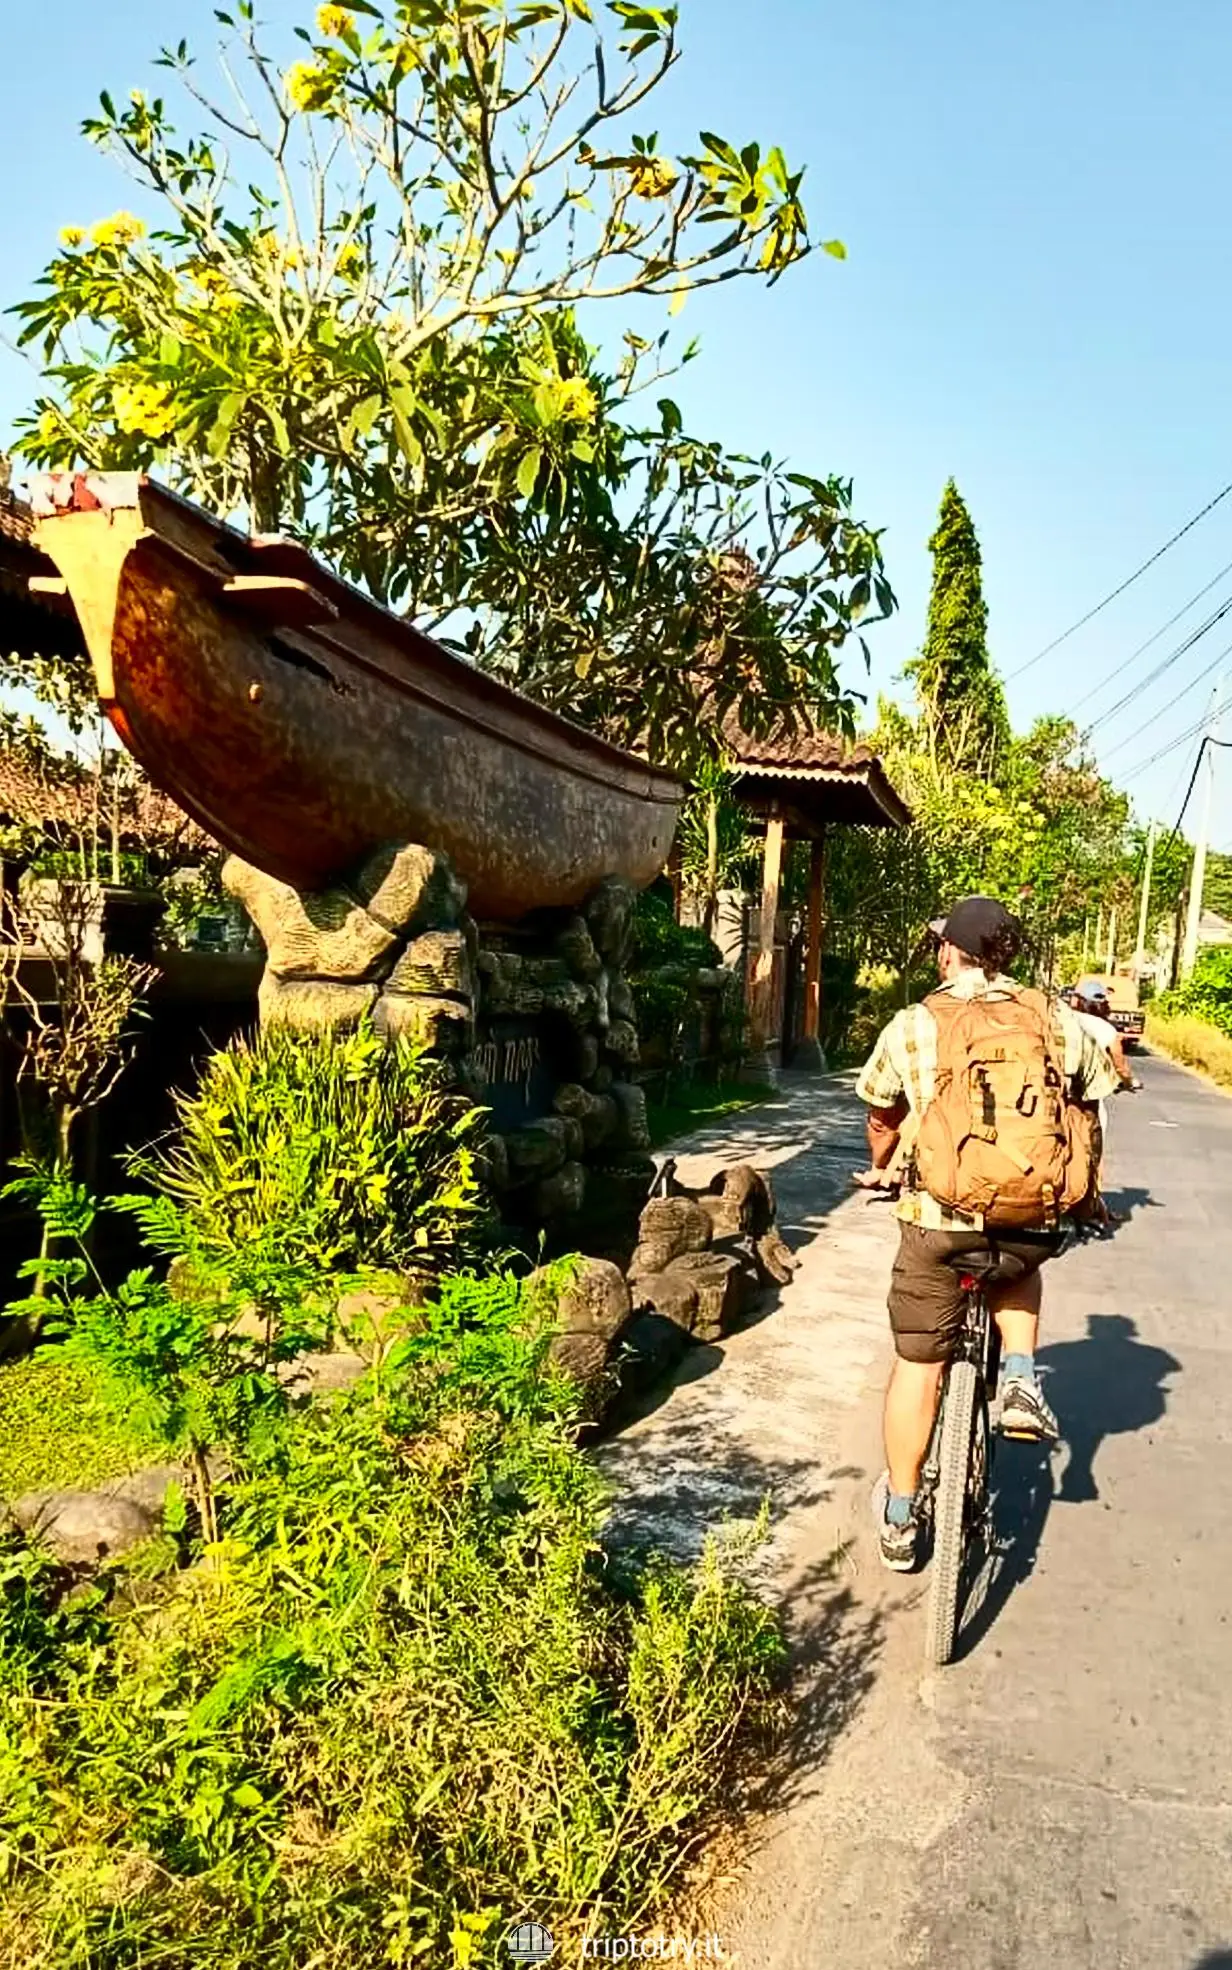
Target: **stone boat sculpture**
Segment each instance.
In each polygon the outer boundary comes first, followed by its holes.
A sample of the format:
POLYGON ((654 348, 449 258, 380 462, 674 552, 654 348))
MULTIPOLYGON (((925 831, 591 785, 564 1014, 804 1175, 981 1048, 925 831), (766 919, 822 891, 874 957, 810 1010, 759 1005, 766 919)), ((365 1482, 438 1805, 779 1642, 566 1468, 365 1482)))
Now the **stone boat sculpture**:
POLYGON ((32 485, 37 544, 60 572, 36 585, 68 596, 79 618, 103 707, 120 738, 156 783, 233 853, 302 891, 321 890, 381 842, 425 842, 446 853, 467 885, 472 913, 480 919, 511 922, 538 908, 575 906, 608 876, 645 886, 663 868, 671 847, 683 792, 678 780, 541 708, 448 651, 326 571, 304 549, 282 538, 248 538, 145 477, 123 474, 51 474, 32 485))

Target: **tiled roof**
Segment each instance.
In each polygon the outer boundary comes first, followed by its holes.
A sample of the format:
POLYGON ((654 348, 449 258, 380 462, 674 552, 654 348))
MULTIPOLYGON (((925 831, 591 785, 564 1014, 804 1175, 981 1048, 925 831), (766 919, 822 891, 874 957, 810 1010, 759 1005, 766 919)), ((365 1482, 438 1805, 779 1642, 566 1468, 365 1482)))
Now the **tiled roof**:
MULTIPOLYGON (((84 832, 93 827, 95 811, 95 788, 89 773, 67 761, 52 774, 42 775, 14 749, 0 749, 0 816, 30 825, 39 823, 84 832)), ((120 806, 120 832, 126 840, 139 840, 165 850, 176 848, 188 851, 213 847, 211 838, 170 799, 145 781, 125 792, 120 806)), ((106 829, 110 810, 109 797, 103 795, 102 824, 106 829)))
POLYGON ((734 714, 729 714, 722 731, 737 772, 736 796, 761 811, 766 802, 778 799, 814 827, 829 820, 848 825, 907 826, 912 814, 891 783, 880 760, 866 745, 849 746, 838 736, 806 727, 760 738, 745 731, 734 714))

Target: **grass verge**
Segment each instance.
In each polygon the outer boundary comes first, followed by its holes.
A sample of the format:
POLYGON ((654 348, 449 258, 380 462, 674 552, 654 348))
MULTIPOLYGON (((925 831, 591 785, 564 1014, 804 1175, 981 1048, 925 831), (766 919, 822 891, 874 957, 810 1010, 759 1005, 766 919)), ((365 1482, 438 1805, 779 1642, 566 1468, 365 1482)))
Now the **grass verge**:
POLYGON ((666 1101, 648 1101, 648 1119, 653 1147, 659 1148, 693 1131, 774 1099, 775 1089, 759 1083, 719 1082, 673 1085, 666 1101))
POLYGON ((1166 1057, 1201 1072, 1222 1088, 1232 1090, 1232 1038, 1205 1021, 1191 1015, 1164 1016, 1148 1011, 1146 1033, 1148 1043, 1166 1057))

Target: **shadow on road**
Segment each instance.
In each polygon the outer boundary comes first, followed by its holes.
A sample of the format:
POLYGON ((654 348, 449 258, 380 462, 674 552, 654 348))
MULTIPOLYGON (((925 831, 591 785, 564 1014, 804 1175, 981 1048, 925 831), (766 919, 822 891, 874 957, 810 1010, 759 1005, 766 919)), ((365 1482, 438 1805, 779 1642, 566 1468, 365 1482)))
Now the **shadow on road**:
POLYGON ((1206 1954, 1194 1964, 1193 1970, 1232 1970, 1232 1950, 1217 1949, 1206 1954))
POLYGON ((1039 1364, 1046 1377, 1047 1396, 1060 1419, 1069 1455, 1057 1497, 1061 1503, 1090 1503, 1100 1496, 1094 1468, 1098 1450, 1106 1438, 1148 1428, 1160 1420, 1166 1409, 1168 1376, 1179 1371, 1181 1363, 1167 1352, 1139 1341, 1135 1322, 1125 1315, 1089 1315, 1086 1339, 1054 1344, 1040 1351, 1039 1364))
MULTIPOLYGON (((1090 1315, 1086 1339, 1055 1344, 1040 1351, 1038 1358, 1050 1402, 1060 1418, 1063 1442, 1060 1451, 1044 1444, 999 1443, 995 1466, 994 1550, 978 1587, 961 1638, 959 1656, 969 1655, 987 1635, 1014 1591, 1032 1575, 1053 1500, 1063 1503, 1092 1503, 1099 1498, 1094 1461, 1105 1438, 1149 1428, 1164 1416, 1167 1398, 1166 1380, 1181 1364, 1167 1352, 1139 1341, 1134 1320, 1120 1315, 1090 1315), (1054 1458, 1065 1457, 1060 1485, 1055 1484, 1054 1458)), ((1225 1964, 1232 1970, 1232 1956, 1208 1958, 1207 1965, 1225 1964)))

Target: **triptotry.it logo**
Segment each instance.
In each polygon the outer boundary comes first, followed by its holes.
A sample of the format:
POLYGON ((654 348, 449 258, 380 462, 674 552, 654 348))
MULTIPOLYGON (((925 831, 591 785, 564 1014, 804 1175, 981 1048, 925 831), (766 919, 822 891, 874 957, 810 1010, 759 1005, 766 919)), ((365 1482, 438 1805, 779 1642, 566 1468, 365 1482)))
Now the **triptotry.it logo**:
POLYGON ((519 1925, 509 1933, 505 1940, 505 1949, 511 1963, 517 1966, 537 1966, 548 1962, 554 1951, 554 1940, 550 1932, 542 1925, 535 1922, 527 1922, 519 1925))

